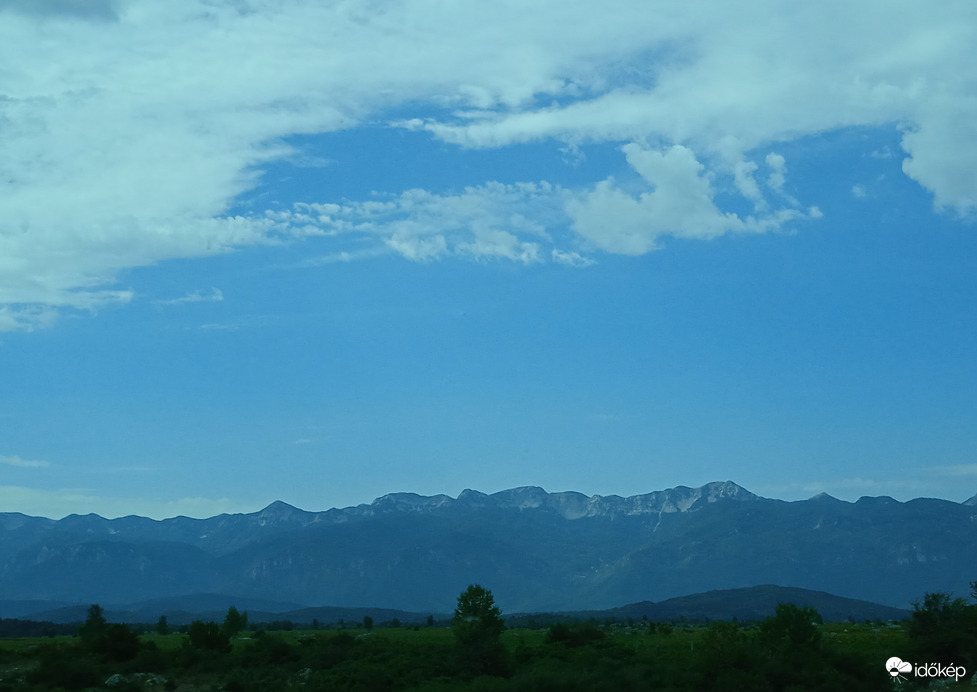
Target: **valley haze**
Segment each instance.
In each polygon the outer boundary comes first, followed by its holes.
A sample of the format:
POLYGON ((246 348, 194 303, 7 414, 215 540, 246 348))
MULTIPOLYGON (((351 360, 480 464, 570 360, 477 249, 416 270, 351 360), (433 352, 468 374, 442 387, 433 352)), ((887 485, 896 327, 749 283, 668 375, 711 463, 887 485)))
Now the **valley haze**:
POLYGON ((774 584, 823 592, 904 609, 926 592, 945 591, 963 595, 977 575, 977 495, 963 503, 921 498, 902 503, 887 497, 864 497, 851 504, 824 494, 794 502, 761 498, 729 480, 692 488, 683 486, 630 497, 551 493, 532 485, 489 494, 467 489, 457 497, 393 493, 356 507, 310 513, 278 501, 255 513, 157 520, 133 516, 108 519, 92 514, 55 520, 14 513, 0 513, 0 590, 8 600, 119 604, 208 592, 309 606, 370 607, 419 612, 449 612, 458 593, 472 582, 491 587, 500 605, 509 612, 597 610, 715 590, 774 584))

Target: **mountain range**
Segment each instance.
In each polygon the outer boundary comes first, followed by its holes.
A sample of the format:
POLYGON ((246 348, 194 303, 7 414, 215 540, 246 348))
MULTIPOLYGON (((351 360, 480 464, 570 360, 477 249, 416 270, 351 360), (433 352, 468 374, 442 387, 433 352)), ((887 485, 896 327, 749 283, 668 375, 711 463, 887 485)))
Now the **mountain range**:
POLYGON ((242 599, 264 599, 296 606, 368 607, 431 613, 451 612, 457 595, 471 582, 491 588, 503 610, 527 612, 600 610, 643 601, 657 601, 700 592, 770 584, 814 590, 904 608, 927 592, 944 591, 964 596, 977 576, 977 495, 963 504, 929 498, 900 502, 888 497, 864 497, 850 504, 823 494, 796 503, 762 498, 728 481, 625 497, 546 492, 538 487, 521 487, 489 495, 468 489, 456 497, 394 493, 357 507, 309 513, 278 501, 256 513, 158 520, 132 516, 108 520, 93 514, 57 520, 0 512, 0 598, 11 601, 120 605, 190 594, 218 593, 242 599))

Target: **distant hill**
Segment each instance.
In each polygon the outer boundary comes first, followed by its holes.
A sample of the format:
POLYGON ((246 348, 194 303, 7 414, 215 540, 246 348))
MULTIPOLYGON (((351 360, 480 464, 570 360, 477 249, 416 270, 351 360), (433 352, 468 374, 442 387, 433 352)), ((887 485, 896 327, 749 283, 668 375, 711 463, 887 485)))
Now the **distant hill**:
MULTIPOLYGON (((658 603, 647 601, 604 610, 539 613, 507 613, 506 618, 512 626, 539 625, 570 619, 671 622, 675 621, 704 622, 719 620, 747 622, 762 620, 774 614, 779 603, 788 603, 812 607, 827 621, 901 620, 911 615, 910 611, 859 600, 843 598, 822 592, 770 585, 738 589, 720 590, 674 598, 658 603)), ((429 615, 442 622, 450 619, 451 613, 420 613, 378 608, 359 607, 355 608, 327 607, 287 609, 287 604, 236 598, 214 594, 196 594, 133 604, 122 610, 109 610, 104 613, 110 622, 153 623, 163 614, 172 626, 188 624, 195 619, 222 621, 228 608, 232 605, 248 613, 250 623, 287 621, 300 625, 308 625, 316 621, 323 625, 344 621, 351 624, 359 623, 368 615, 378 624, 398 620, 405 624, 425 622, 429 615)), ((44 610, 31 614, 30 619, 63 624, 82 622, 87 615, 88 606, 78 605, 52 610, 44 610)))
MULTIPOLYGON (((552 493, 531 486, 488 495, 467 489, 456 498, 395 493, 356 507, 309 513, 277 501, 259 512, 198 519, 182 517, 158 521, 134 516, 110 520, 92 514, 55 520, 0 512, 0 594, 12 601, 58 601, 55 605, 100 603, 109 610, 126 610, 132 604, 191 593, 234 594, 239 606, 250 598, 255 612, 328 606, 342 608, 372 607, 411 613, 446 613, 467 584, 480 583, 491 589, 505 612, 603 610, 625 603, 660 602, 689 594, 776 584, 904 608, 927 592, 944 591, 964 596, 977 573, 977 503, 919 499, 903 503, 883 496, 844 502, 823 494, 804 501, 786 502, 759 497, 730 481, 690 488, 685 486, 629 497, 552 493)), ((24 615, 22 607, 0 603, 0 618, 24 615)), ((226 611, 225 601, 214 602, 207 612, 226 611)), ((165 599, 153 608, 167 608, 165 599)))
POLYGON ((555 614, 563 617, 628 620, 675 621, 704 622, 718 620, 748 622, 761 620, 774 615, 779 604, 790 603, 803 607, 812 607, 827 621, 886 621, 899 620, 911 616, 911 611, 859 600, 844 598, 818 591, 769 585, 713 591, 669 599, 658 603, 646 601, 606 610, 555 614))

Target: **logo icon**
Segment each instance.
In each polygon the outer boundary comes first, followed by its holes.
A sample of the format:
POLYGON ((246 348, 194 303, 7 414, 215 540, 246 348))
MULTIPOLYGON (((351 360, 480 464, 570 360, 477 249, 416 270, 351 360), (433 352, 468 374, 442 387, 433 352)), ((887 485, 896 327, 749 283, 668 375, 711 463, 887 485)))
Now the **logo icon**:
POLYGON ((901 674, 912 672, 912 664, 904 661, 897 657, 892 657, 887 660, 885 665, 891 677, 900 681, 907 679, 901 674))

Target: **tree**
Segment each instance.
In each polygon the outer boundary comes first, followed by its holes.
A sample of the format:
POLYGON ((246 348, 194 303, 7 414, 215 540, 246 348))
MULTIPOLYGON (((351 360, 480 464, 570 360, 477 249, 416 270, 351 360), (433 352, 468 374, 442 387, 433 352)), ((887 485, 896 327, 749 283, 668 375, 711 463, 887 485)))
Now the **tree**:
POLYGON ((107 623, 100 605, 96 604, 92 604, 89 608, 87 618, 78 631, 79 636, 86 645, 91 646, 103 636, 106 630, 107 623))
POLYGON ((774 649, 785 648, 797 650, 819 647, 821 634, 817 626, 824 622, 819 613, 813 607, 800 607, 792 603, 782 603, 777 606, 775 615, 762 622, 760 626, 761 638, 774 649))
POLYGON ((452 628, 459 641, 463 642, 477 640, 483 641, 497 640, 505 628, 500 609, 495 604, 492 592, 479 585, 470 585, 459 597, 452 621, 452 628))
POLYGON ((557 622, 550 626, 546 638, 547 643, 556 644, 562 644, 568 648, 577 648, 600 640, 605 637, 605 632, 599 628, 594 620, 583 622, 575 622, 571 624, 557 622))
POLYGON ((169 628, 166 616, 165 615, 161 615, 156 625, 156 630, 157 634, 161 635, 165 635, 169 634, 169 628))
POLYGON ((242 631, 247 627, 247 613, 241 614, 235 606, 231 606, 228 610, 222 626, 223 633, 229 637, 233 637, 242 631))
POLYGON ((504 668, 504 652, 499 638, 506 627, 500 609, 495 605, 492 593, 481 586, 473 584, 460 594, 451 624, 454 634, 462 649, 463 656, 471 672, 478 674, 494 674, 502 672, 504 668))
POLYGON ((363 619, 363 624, 364 628, 368 631, 372 631, 374 624, 373 617, 366 615, 363 619))
POLYGON ((230 650, 230 644, 228 635, 214 622, 205 622, 198 620, 194 620, 189 627, 188 632, 190 646, 195 649, 225 652, 230 650))
POLYGON ((117 623, 109 624, 104 616, 104 612, 101 606, 95 603, 89 607, 87 619, 79 629, 78 633, 83 645, 87 650, 96 654, 104 661, 118 662, 130 660, 136 656, 139 650, 138 636, 125 625, 117 623))
POLYGON ((969 605, 961 598, 952 599, 950 595, 945 593, 927 593, 921 603, 917 601, 913 603, 914 610, 909 626, 908 633, 915 649, 915 655, 922 660, 961 664, 971 670, 977 663, 977 606, 969 605))

